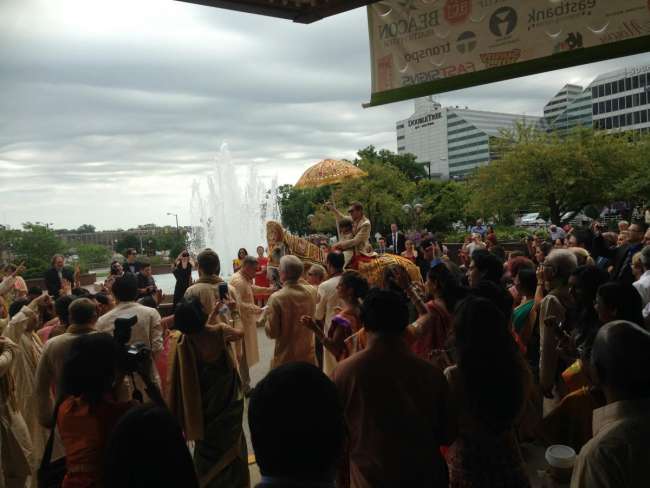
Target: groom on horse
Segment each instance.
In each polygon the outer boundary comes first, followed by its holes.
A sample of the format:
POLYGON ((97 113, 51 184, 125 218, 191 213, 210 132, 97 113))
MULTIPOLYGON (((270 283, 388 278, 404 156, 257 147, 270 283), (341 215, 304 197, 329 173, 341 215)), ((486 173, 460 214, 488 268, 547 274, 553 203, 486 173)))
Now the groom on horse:
MULTIPOLYGON (((363 207, 360 202, 352 202, 348 210, 349 215, 353 222, 352 233, 352 238, 339 241, 332 246, 332 250, 344 251, 347 250, 352 250, 354 254, 347 268, 358 269, 360 262, 369 261, 375 256, 369 241, 371 233, 371 222, 364 214, 363 207)), ((327 206, 335 215, 337 223, 337 228, 340 220, 346 217, 332 203, 328 202, 327 206)))

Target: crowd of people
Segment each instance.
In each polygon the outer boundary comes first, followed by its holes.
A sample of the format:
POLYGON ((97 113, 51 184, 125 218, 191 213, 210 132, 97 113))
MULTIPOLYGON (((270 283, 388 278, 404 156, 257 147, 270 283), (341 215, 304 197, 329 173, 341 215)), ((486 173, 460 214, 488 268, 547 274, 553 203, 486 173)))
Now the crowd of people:
MULTIPOLYGON (((650 232, 644 222, 622 222, 614 239, 597 222, 589 229, 549 230, 549 238, 535 237, 507 253, 496 240, 494 230, 479 220, 456 257, 433 235, 422 235, 417 243, 405 237, 395 224, 379 244, 380 253, 395 253, 415 263, 423 280, 415 280, 400 263, 385 267, 379 285, 372 287, 356 265, 373 254, 367 245, 372 227, 360 204, 353 203, 347 217, 334 208, 341 233, 338 243, 328 247, 323 265, 284 255, 278 263, 279 287, 267 278, 270 263, 261 246, 253 257, 241 248, 228 281, 222 279, 218 253, 207 248, 194 258, 185 250, 174 261, 173 315, 162 318, 158 309, 161 297, 148 263, 138 260, 136 250, 129 250, 123 263, 115 261, 101 291, 92 294, 78 284, 78 274, 64 266, 63 256, 55 256, 44 278, 48 291, 28 287, 20 276, 24 267, 8 265, 1 283, 0 350, 0 487, 48 486, 81 487, 197 486, 214 488, 250 486, 249 454, 243 426, 246 403, 253 451, 262 476, 261 488, 418 486, 437 487, 528 487, 532 482, 522 444, 564 445, 576 454, 571 487, 643 487, 649 483, 645 468, 650 459, 650 249, 650 232), (259 363, 258 327, 274 343, 270 372, 255 386, 249 370, 259 363)), ((560 475, 551 469, 551 478, 560 483, 560 475)))

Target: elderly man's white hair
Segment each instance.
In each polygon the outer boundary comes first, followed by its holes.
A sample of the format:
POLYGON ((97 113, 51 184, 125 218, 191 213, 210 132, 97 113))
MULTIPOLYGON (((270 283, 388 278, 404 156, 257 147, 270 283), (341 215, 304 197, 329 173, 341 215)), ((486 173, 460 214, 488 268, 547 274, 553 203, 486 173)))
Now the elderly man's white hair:
POLYGON ((304 266, 301 260, 295 256, 291 255, 288 255, 281 258, 279 268, 280 272, 284 273, 287 280, 298 280, 302 275, 304 270, 304 266))
POLYGON ((544 262, 545 266, 551 266, 553 269, 556 277, 561 279, 566 282, 573 271, 577 268, 578 264, 576 255, 572 251, 564 249, 553 249, 544 262))
POLYGON ((327 273, 325 268, 322 265, 318 264, 313 264, 309 269, 309 273, 313 274, 317 276, 322 280, 325 278, 327 273))

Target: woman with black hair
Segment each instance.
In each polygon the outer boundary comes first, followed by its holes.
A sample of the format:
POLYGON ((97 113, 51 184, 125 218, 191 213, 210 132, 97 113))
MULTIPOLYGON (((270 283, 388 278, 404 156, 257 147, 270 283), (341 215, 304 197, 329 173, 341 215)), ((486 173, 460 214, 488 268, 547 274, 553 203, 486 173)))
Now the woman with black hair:
POLYGON ((192 282, 192 275, 193 265, 191 261, 189 252, 185 249, 179 254, 172 267, 172 272, 176 280, 173 297, 173 309, 175 309, 177 304, 185 294, 185 292, 192 282))
MULTIPOLYGON (((98 485, 102 477, 103 457, 109 435, 119 419, 135 403, 116 401, 116 385, 121 385, 122 381, 118 379, 119 356, 122 352, 112 336, 104 333, 82 335, 73 341, 64 364, 60 385, 57 389, 58 398, 55 410, 58 430, 65 450, 67 473, 63 482, 63 488, 93 487, 98 485)), ((157 386, 151 380, 149 373, 151 369, 149 359, 139 364, 137 372, 144 381, 149 398, 162 405, 163 401, 157 386)))
POLYGON ((486 299, 471 297, 464 300, 457 309, 454 324, 454 335, 457 363, 445 371, 452 397, 459 412, 459 436, 449 450, 450 487, 481 487, 524 488, 530 486, 515 434, 515 423, 522 411, 530 383, 530 374, 509 329, 507 320, 496 306, 486 299))
POLYGON ((367 339, 360 319, 361 303, 369 289, 368 281, 356 271, 350 270, 342 274, 336 289, 338 296, 344 304, 343 308, 333 318, 327 335, 317 326, 312 317, 302 317, 301 323, 312 330, 318 340, 322 342, 324 347, 331 352, 338 362, 365 348, 367 339))
POLYGON ((194 463, 202 487, 217 488, 249 486, 247 447, 242 428, 244 405, 242 385, 230 342, 241 340, 243 332, 223 323, 217 323, 221 316, 221 310, 228 305, 222 301, 218 301, 208 317, 198 297, 185 297, 179 302, 174 315, 175 330, 170 337, 169 393, 168 403, 172 412, 182 427, 186 439, 195 441, 194 463))
POLYGON ((113 430, 109 440, 104 463, 104 488, 135 488, 146 487, 169 488, 195 488, 199 487, 191 456, 178 423, 167 408, 151 404, 146 404, 132 409, 123 416, 113 430))
POLYGON ((599 287, 596 298, 596 310, 600 321, 603 325, 616 320, 621 320, 631 322, 644 328, 644 320, 642 315, 643 303, 640 295, 634 286, 628 283, 616 282, 608 282, 599 287))

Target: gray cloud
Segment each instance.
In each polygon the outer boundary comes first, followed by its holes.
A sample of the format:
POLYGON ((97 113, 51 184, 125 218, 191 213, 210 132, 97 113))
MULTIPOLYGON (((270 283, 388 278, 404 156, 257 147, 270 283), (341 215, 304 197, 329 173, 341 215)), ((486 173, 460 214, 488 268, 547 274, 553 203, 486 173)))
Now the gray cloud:
MULTIPOLYGON (((16 226, 27 220, 49 221, 60 227, 92 223, 101 228, 128 227, 145 222, 168 223, 167 211, 178 212, 187 223, 191 180, 209 173, 222 140, 228 141, 235 163, 255 163, 262 177, 278 176, 281 183, 293 182, 308 165, 325 157, 353 157, 356 150, 369 144, 395 150, 394 121, 411 115, 411 101, 365 110, 360 105, 369 99, 370 84, 367 27, 363 8, 307 26, 279 20, 163 0, 92 2, 77 0, 4 0, 0 5, 0 161, 0 222, 16 226)), ((566 82, 578 80, 586 83, 601 71, 649 60, 647 56, 638 56, 439 95, 441 103, 539 115, 544 102, 566 82)))

